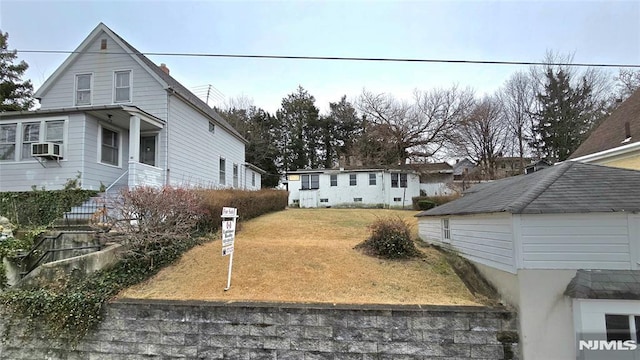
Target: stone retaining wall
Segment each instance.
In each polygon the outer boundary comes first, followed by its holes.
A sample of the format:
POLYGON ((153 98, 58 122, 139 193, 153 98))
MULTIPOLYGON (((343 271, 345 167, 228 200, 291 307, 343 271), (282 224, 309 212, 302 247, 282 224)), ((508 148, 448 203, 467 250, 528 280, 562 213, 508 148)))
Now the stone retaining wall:
POLYGON ((315 359, 374 360, 401 359, 405 360, 430 359, 517 359, 517 344, 512 344, 513 335, 517 329, 515 315, 506 310, 477 307, 435 306, 395 306, 253 303, 183 302, 173 301, 121 300, 108 305, 105 320, 95 332, 87 337, 74 349, 64 341, 49 341, 42 339, 24 341, 12 339, 0 346, 0 359, 66 359, 70 360, 135 359, 277 359, 308 360, 315 359))

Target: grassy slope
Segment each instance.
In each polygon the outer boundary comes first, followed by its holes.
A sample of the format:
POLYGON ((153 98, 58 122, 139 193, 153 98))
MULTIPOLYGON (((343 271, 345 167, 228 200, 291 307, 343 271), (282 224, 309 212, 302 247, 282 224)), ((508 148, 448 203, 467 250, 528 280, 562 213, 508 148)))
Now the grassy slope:
POLYGON ((231 289, 225 293, 228 257, 221 257, 221 242, 218 238, 187 253, 177 264, 165 269, 149 281, 129 289, 119 295, 123 298, 176 299, 189 300, 319 302, 336 303, 422 304, 479 305, 439 253, 432 248, 423 248, 424 258, 407 261, 388 261, 365 256, 352 248, 368 236, 367 225, 379 217, 400 216, 414 225, 414 233, 418 233, 414 211, 355 209, 288 209, 243 223, 236 237, 232 282, 231 289))

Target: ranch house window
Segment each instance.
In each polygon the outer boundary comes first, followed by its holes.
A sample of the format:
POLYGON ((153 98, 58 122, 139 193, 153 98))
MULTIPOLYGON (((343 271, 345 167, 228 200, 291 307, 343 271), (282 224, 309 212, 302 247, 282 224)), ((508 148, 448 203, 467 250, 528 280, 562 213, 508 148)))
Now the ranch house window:
POLYGON ((16 141, 16 132, 17 124, 5 124, 0 126, 0 161, 15 161, 16 141))
POLYGON ((335 174, 331 175, 330 176, 330 186, 337 186, 337 175, 335 174))
POLYGON ((362 202, 362 198, 354 198, 354 200, 353 198, 354 202, 362 202))
POLYGON ((628 315, 621 315, 605 314, 606 336, 608 341, 625 341, 627 340, 640 341, 640 316, 628 315))
POLYGON ((255 186, 256 183, 255 178, 255 174, 253 171, 251 174, 251 182, 252 186, 255 186))
POLYGON ((209 122, 208 129, 209 132, 213 134, 215 133, 215 124, 214 124, 211 122, 209 122))
POLYGON ((370 173, 369 176, 369 185, 376 185, 376 174, 374 173, 370 173))
POLYGON ((317 174, 313 174, 311 175, 302 175, 301 178, 301 189, 304 190, 315 189, 319 189, 319 175, 317 174))
POLYGON ((76 88, 75 105, 91 105, 91 96, 92 78, 92 74, 77 74, 75 81, 76 88))
POLYGON ((356 186, 357 184, 356 174, 352 174, 348 175, 350 176, 350 186, 356 186))
POLYGON ((222 158, 220 158, 219 163, 219 181, 220 185, 225 185, 226 183, 226 159, 222 158))
POLYGON ((118 71, 114 72, 114 103, 131 102, 131 70, 125 71, 118 71))
POLYGON ((442 219, 442 220, 443 240, 448 242, 452 239, 451 238, 450 222, 448 218, 446 218, 442 219))
POLYGON ((401 173, 400 176, 400 187, 403 188, 407 188, 407 174, 405 173, 401 173))
POLYGON ((399 181, 398 180, 399 178, 398 173, 391 173, 391 184, 392 188, 398 188, 399 181))

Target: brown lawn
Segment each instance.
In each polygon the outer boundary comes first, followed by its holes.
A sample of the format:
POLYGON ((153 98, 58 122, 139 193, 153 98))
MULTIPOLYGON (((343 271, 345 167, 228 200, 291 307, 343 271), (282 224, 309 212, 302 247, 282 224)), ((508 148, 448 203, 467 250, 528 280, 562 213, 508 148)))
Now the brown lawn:
POLYGON ((398 261, 382 260, 365 255, 352 248, 369 236, 367 226, 377 218, 390 216, 403 218, 413 225, 413 233, 418 234, 414 211, 360 209, 290 209, 254 219, 242 224, 236 236, 231 290, 225 292, 229 257, 221 257, 221 242, 217 234, 215 241, 194 248, 184 255, 176 264, 165 269, 152 279, 122 292, 118 297, 125 298, 227 301, 323 302, 321 303, 482 305, 472 295, 437 251, 429 247, 420 248, 425 256, 421 259, 398 261))

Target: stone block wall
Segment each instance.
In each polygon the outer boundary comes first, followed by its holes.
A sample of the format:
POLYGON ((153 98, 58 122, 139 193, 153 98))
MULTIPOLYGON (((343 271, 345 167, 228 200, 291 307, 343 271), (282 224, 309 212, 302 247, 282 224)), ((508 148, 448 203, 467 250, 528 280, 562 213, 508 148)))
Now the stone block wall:
POLYGON ((392 306, 309 304, 190 302, 136 300, 120 300, 108 305, 104 321, 97 330, 73 348, 63 340, 47 340, 37 336, 26 340, 11 339, 0 346, 0 359, 65 359, 69 360, 136 359, 258 359, 291 360, 334 359, 354 360, 491 359, 517 359, 518 351, 513 335, 517 329, 515 314, 505 310, 480 307, 432 306, 392 306))

